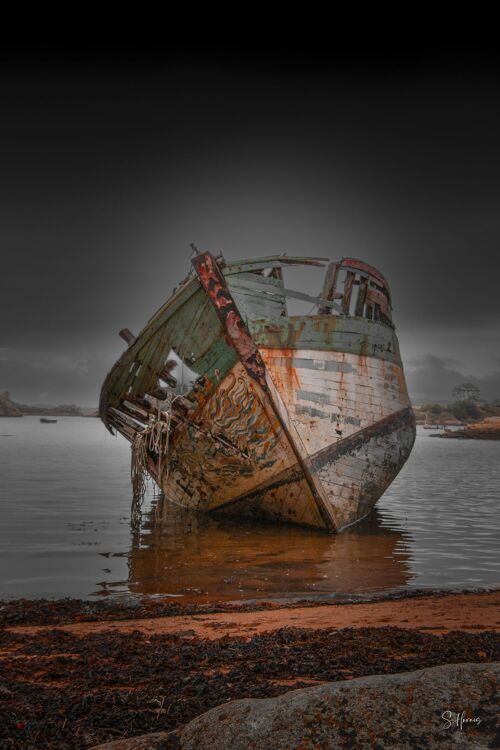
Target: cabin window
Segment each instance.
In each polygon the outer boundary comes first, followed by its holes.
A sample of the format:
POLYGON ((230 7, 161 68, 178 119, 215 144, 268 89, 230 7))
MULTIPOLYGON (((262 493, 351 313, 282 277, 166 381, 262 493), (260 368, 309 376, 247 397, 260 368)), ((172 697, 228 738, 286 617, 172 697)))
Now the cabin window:
MULTIPOLYGON (((333 264, 329 267, 322 296, 323 298, 337 303, 340 314, 364 318, 382 322, 392 326, 390 295, 389 289, 384 284, 384 279, 375 269, 371 269, 376 278, 366 268, 370 269, 364 263, 362 268, 355 267, 361 263, 353 260, 353 266, 348 263, 333 264)), ((329 314, 328 308, 320 306, 320 313, 329 314)))

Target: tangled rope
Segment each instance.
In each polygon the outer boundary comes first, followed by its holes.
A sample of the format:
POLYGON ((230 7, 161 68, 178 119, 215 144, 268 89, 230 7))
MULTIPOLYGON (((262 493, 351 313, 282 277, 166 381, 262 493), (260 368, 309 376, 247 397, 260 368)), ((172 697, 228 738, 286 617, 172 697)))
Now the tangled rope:
POLYGON ((131 472, 132 494, 131 521, 133 527, 141 524, 142 507, 151 477, 147 469, 148 451, 158 456, 157 474, 159 487, 162 487, 163 473, 166 467, 166 476, 168 480, 169 464, 168 459, 170 430, 173 404, 178 396, 170 394, 162 405, 158 404, 157 415, 150 415, 150 421, 147 427, 141 432, 136 433, 133 440, 131 450, 131 472))
POLYGON ((142 511, 142 506, 147 489, 149 477, 146 470, 147 460, 147 443, 145 433, 137 433, 134 438, 131 451, 131 473, 132 493, 131 520, 132 528, 134 529, 140 526, 142 511))

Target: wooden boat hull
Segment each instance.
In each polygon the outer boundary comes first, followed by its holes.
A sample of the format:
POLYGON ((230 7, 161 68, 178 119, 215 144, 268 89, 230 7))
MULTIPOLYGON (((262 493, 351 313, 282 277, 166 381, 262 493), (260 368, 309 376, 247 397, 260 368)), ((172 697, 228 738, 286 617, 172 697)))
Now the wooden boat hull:
MULTIPOLYGON (((340 530, 366 516, 405 463, 414 442, 414 423, 411 409, 399 392, 400 373, 397 366, 340 353, 309 350, 290 351, 269 349, 262 352, 276 386, 288 410, 290 427, 304 459, 319 488, 331 521, 330 529, 340 530), (331 363, 349 366, 352 382, 345 384, 345 378, 335 378, 331 363), (308 366, 294 367, 292 361, 304 359, 308 366), (319 363, 330 364, 329 370, 322 369, 319 363)), ((238 363, 228 374, 197 416, 197 429, 188 426, 179 433, 169 456, 169 471, 162 476, 161 485, 167 497, 180 504, 194 509, 265 518, 323 528, 327 525, 317 506, 310 486, 281 426, 266 401, 265 396, 238 363), (216 436, 224 436, 224 443, 216 436)))
MULTIPOLYGON (((394 327, 386 321, 348 315, 258 317, 240 314, 257 287, 269 285, 268 277, 259 277, 256 285, 242 273, 233 281, 208 253, 194 258, 198 282, 177 310, 153 334, 168 339, 168 350, 184 317, 193 324, 173 349, 179 356, 187 358, 202 373, 188 397, 187 406, 170 427, 162 449, 147 452, 148 470, 169 499, 191 509, 220 513, 244 515, 338 531, 365 517, 407 460, 415 438, 415 421, 408 396, 394 327)), ((149 344, 151 359, 151 330, 132 342, 130 353, 109 375, 103 389, 100 415, 130 439, 153 428, 138 416, 137 397, 152 390, 139 353, 149 344)), ((150 370, 156 379, 166 357, 164 351, 150 370)), ((277 305, 274 287, 269 295, 263 294, 265 304, 277 305)), ((383 286, 376 275, 373 300, 383 286)), ((159 420, 163 419, 161 405, 157 403, 159 420)), ((352 275, 358 272, 358 266, 350 265, 352 275)), ((359 275, 360 288, 367 276, 359 275)), ((323 304, 335 305, 325 297, 323 304)))

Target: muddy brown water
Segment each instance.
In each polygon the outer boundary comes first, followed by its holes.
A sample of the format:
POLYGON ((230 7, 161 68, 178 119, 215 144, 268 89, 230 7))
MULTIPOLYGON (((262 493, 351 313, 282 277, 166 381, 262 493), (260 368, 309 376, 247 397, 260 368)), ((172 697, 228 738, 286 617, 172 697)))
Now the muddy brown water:
POLYGON ((417 587, 485 587, 500 584, 500 513, 500 444, 496 442, 435 440, 421 428, 410 460, 367 519, 335 537, 297 528, 253 523, 236 519, 217 519, 185 511, 149 494, 144 504, 141 528, 132 530, 130 523, 129 445, 121 438, 111 438, 96 418, 59 418, 58 424, 44 425, 35 417, 0 420, 0 598, 27 597, 168 595, 181 602, 328 596, 336 594, 378 592, 417 587))

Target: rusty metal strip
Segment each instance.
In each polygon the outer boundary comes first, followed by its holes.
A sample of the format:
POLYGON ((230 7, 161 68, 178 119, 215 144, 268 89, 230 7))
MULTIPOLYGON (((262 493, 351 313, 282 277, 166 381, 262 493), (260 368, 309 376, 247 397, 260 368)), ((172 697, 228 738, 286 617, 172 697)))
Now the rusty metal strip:
POLYGON ((209 253, 202 253, 197 255, 192 259, 192 263, 203 287, 212 302, 229 340, 236 351, 245 369, 250 377, 258 383, 267 398, 309 485, 314 500, 327 529, 334 530, 334 524, 323 499, 319 493, 314 480, 304 458, 301 454, 267 383, 265 364, 226 284, 225 278, 214 257, 209 253))

